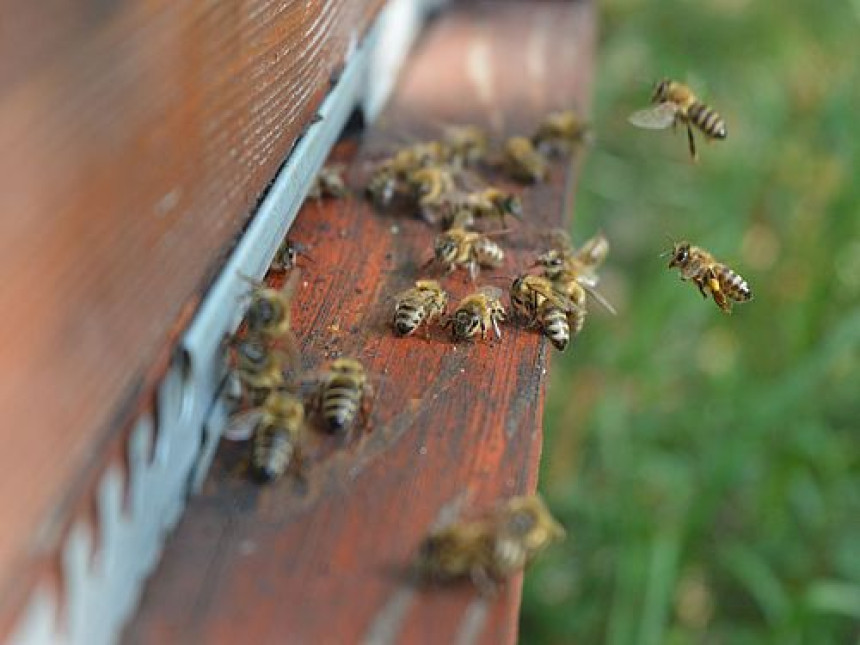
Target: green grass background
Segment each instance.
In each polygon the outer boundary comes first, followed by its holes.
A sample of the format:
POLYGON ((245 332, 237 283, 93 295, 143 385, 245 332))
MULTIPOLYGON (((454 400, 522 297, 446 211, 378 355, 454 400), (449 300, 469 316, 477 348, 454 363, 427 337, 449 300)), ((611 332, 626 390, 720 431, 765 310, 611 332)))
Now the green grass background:
POLYGON ((615 319, 594 310, 582 335, 564 355, 554 357, 540 489, 569 532, 568 542, 538 561, 526 578, 521 637, 523 643, 679 644, 684 643, 860 643, 860 178, 855 170, 860 136, 860 0, 603 0, 593 116, 598 142, 588 154, 577 197, 574 232, 576 242, 603 228, 613 245, 602 288, 620 310, 615 319), (701 163, 689 164, 684 133, 641 131, 626 124, 627 115, 647 102, 653 80, 664 75, 690 83, 728 121, 728 140, 701 146, 701 163), (669 270, 659 255, 670 239, 684 238, 706 247, 749 279, 756 298, 727 317, 669 270))

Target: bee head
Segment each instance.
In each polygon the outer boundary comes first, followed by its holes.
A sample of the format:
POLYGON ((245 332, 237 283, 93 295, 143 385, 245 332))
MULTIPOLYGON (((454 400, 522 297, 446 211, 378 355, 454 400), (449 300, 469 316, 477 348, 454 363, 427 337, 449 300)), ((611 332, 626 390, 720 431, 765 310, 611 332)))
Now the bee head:
POLYGON ((442 263, 448 263, 453 262, 457 255, 458 245, 455 240, 443 235, 438 237, 437 238, 434 245, 434 254, 437 260, 442 263))
POLYGON ((672 256, 669 263, 669 268, 684 266, 689 259, 690 249, 690 244, 686 242, 681 242, 676 244, 675 244, 671 253, 672 256))
POLYGON ((256 331, 272 323, 276 316, 276 310, 271 300, 262 297, 254 299, 249 307, 247 314, 247 318, 248 328, 252 331, 256 331))
POLYGON ((651 101, 653 103, 661 103, 666 101, 668 97, 668 93, 671 82, 668 78, 663 78, 656 85, 652 94, 651 101))
POLYGON ((479 316, 474 312, 465 310, 458 310, 454 315, 451 322, 452 326, 452 333, 455 340, 465 340, 472 337, 477 333, 481 320, 479 316))

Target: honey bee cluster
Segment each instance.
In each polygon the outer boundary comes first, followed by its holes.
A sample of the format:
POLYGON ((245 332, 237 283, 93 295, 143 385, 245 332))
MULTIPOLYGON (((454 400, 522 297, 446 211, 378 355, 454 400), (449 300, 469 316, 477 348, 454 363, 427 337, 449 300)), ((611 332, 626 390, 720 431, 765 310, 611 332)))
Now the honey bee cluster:
MULTIPOLYGON (((441 139, 418 143, 401 149, 375 167, 365 190, 376 207, 387 208, 398 202, 415 211, 426 222, 444 227, 434 238, 431 259, 423 265, 423 270, 441 269, 446 276, 462 269, 473 283, 483 271, 501 270, 507 261, 503 238, 514 233, 519 240, 535 232, 517 190, 499 187, 482 178, 481 174, 500 173, 519 184, 535 184, 548 178, 554 157, 571 153, 591 140, 590 128, 572 109, 548 114, 530 136, 512 136, 493 146, 489 136, 474 125, 446 128, 441 139)), ((501 335, 501 324, 512 320, 509 308, 526 327, 536 327, 561 351, 584 326, 587 293, 615 312, 598 290, 596 270, 606 257, 609 246, 602 234, 576 250, 565 233, 555 231, 547 236, 551 249, 537 255, 534 264, 513 280, 509 292, 510 308, 503 303, 504 292, 496 286, 481 285, 462 298, 450 314, 447 310, 450 298, 438 279, 421 279, 395 298, 393 325, 396 334, 406 336, 423 327, 429 338, 429 327, 435 323, 450 331, 455 342, 501 335), (528 273, 541 266, 543 275, 528 273)))
MULTIPOLYGON (((278 289, 248 280, 251 286, 243 325, 229 341, 231 374, 240 389, 236 411, 229 423, 224 435, 233 440, 251 440, 249 460, 251 477, 261 483, 273 482, 293 469, 300 476, 305 457, 310 420, 315 417, 318 426, 330 433, 347 433, 359 421, 366 426, 373 393, 371 379, 360 362, 352 358, 337 358, 322 371, 311 373, 303 372, 301 356, 291 323, 291 307, 302 274, 296 263, 299 255, 306 255, 304 247, 286 239, 276 253, 270 268, 276 272, 287 272, 283 286, 278 289)), ((342 167, 324 167, 307 197, 317 200, 342 197, 348 192, 342 177, 342 167)))

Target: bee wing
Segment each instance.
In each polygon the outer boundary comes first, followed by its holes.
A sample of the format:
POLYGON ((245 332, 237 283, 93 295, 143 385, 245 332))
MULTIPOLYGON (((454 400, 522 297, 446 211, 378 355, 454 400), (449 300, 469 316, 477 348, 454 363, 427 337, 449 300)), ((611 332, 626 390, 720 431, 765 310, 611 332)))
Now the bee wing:
POLYGON ((674 123, 677 112, 677 107, 672 103, 667 102, 635 112, 628 117, 628 121, 634 126, 645 129, 665 129, 669 127, 674 123))
POLYGON ((617 312, 608 300, 590 284, 580 282, 581 285, 592 298, 604 307, 607 311, 613 315, 617 315, 617 312))
POLYGON ((501 298, 503 292, 499 287, 488 285, 486 285, 479 288, 478 292, 488 297, 488 298, 499 299, 501 298))
POLYGON ((255 408, 232 415, 223 433, 224 438, 231 441, 244 441, 251 438, 263 415, 263 408, 255 408))
POLYGON ((606 237, 601 231, 585 242, 576 252, 576 259, 588 267, 594 268, 603 263, 609 251, 609 243, 606 237))

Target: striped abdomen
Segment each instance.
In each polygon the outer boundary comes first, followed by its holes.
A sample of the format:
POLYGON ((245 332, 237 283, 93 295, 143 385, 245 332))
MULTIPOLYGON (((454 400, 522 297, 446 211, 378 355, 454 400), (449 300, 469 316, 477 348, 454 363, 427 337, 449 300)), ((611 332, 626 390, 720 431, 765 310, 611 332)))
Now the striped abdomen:
POLYGON ((752 292, 747 282, 744 278, 728 267, 719 263, 714 269, 714 272, 720 285, 721 290, 732 300, 738 302, 744 302, 752 299, 752 292))
POLYGON ((703 103, 696 101, 687 109, 687 118, 707 136, 716 139, 725 139, 727 135, 725 122, 721 116, 714 110, 703 103))
POLYGON ((552 343, 557 350, 563 351, 569 343, 571 336, 571 331, 567 313, 555 306, 547 306, 542 308, 541 315, 541 324, 544 334, 552 343))
POLYGON ((413 299, 398 302, 395 312, 394 325, 397 332, 401 335, 408 335, 414 332, 427 316, 427 313, 425 305, 413 299))
POLYGON ((493 241, 485 237, 482 237, 475 241, 473 248, 474 257, 479 265, 487 267, 498 267, 503 263, 504 257, 504 252, 502 248, 493 241))
POLYGON ((273 481, 281 477, 286 471, 293 457, 295 449, 289 433, 285 428, 279 426, 263 425, 257 431, 254 438, 251 463, 252 474, 256 480, 264 483, 273 481))
POLYGON ((335 431, 344 430, 351 426, 357 415, 361 401, 362 390, 354 378, 347 375, 334 375, 325 386, 321 401, 322 415, 328 429, 335 431))

